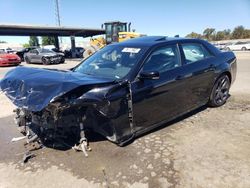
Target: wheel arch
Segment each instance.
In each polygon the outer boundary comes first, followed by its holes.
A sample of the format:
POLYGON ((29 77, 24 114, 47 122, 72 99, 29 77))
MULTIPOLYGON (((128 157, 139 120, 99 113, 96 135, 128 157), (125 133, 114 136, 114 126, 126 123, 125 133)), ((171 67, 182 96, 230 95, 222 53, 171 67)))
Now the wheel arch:
POLYGON ((231 85, 232 81, 232 77, 231 72, 227 70, 227 71, 222 72, 217 78, 216 80, 223 75, 227 75, 229 77, 230 83, 231 85))
POLYGON ((230 84, 229 88, 230 90, 232 78, 231 72, 227 70, 226 70, 224 71, 219 74, 218 75, 215 80, 209 96, 209 98, 208 105, 212 107, 217 107, 210 101, 212 101, 213 93, 214 88, 216 83, 221 77, 225 75, 228 76, 230 84))
POLYGON ((209 97, 211 97, 212 91, 214 86, 216 82, 221 76, 226 75, 229 77, 230 84, 231 86, 232 80, 232 76, 229 70, 225 70, 225 71, 220 72, 216 78, 214 80, 213 84, 211 88, 209 97))
POLYGON ((231 67, 229 63, 221 63, 217 68, 216 72, 216 76, 214 80, 214 84, 222 75, 227 75, 229 78, 231 84, 232 82, 233 76, 231 71, 231 67))

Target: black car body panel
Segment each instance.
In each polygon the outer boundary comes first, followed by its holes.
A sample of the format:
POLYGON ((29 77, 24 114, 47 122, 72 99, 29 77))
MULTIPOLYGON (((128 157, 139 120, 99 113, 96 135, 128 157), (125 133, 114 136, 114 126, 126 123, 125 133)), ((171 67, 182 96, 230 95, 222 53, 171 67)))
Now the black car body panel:
MULTIPOLYGON (((169 38, 161 37, 143 37, 126 41, 121 43, 110 45, 87 59, 75 68, 69 71, 27 68, 17 68, 9 72, 1 82, 1 88, 15 105, 19 107, 24 112, 26 120, 43 129, 39 129, 38 134, 42 135, 47 134, 53 135, 55 131, 62 130, 66 132, 79 132, 79 124, 83 123, 85 127, 93 130, 101 134, 113 142, 121 144, 140 134, 164 123, 207 103, 209 99, 214 83, 220 75, 227 74, 230 78, 232 84, 235 79, 236 73, 236 60, 235 55, 231 52, 222 52, 206 41, 195 39, 169 38), (89 65, 97 73, 93 75, 84 74, 77 72, 89 62, 98 57, 98 53, 103 57, 103 52, 112 49, 126 55, 125 63, 129 68, 124 67, 121 69, 119 64, 112 68, 112 61, 114 58, 110 56, 102 72, 104 76, 98 76, 98 70, 102 68, 102 64, 93 63, 89 65), (159 69, 159 76, 152 79, 142 79, 141 74, 144 70, 148 62, 156 57, 162 58, 158 52, 167 47, 171 52, 167 51, 166 57, 168 62, 177 64, 171 68, 172 64, 167 63, 159 69), (203 57, 194 50, 197 46, 202 49, 207 53, 207 57, 203 57), (120 70, 115 77, 110 78, 106 78, 104 74, 116 72, 116 68, 120 70), (190 55, 200 59, 192 62, 188 59, 190 55), (134 59, 132 67, 129 63, 130 58, 134 59), (194 49, 189 48, 193 45, 194 49)), ((154 66, 156 66, 161 59, 157 59, 154 66)))

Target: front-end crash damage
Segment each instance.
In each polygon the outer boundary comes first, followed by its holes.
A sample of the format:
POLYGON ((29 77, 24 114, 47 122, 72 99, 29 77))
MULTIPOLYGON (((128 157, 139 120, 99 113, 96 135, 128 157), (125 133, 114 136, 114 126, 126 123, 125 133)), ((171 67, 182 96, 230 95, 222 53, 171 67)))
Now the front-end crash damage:
POLYGON ((26 68, 17 68, 7 74, 1 82, 1 89, 7 96, 18 108, 16 111, 16 121, 22 133, 27 134, 33 134, 38 136, 42 143, 52 143, 59 140, 64 140, 70 138, 75 143, 81 144, 82 141, 86 139, 85 134, 86 129, 99 133, 111 141, 121 145, 130 139, 133 134, 132 123, 131 95, 130 84, 128 81, 120 82, 116 82, 112 80, 99 80, 94 78, 84 77, 71 72, 64 72, 56 70, 46 70, 26 68), (37 83, 38 77, 41 77, 41 83, 37 83))

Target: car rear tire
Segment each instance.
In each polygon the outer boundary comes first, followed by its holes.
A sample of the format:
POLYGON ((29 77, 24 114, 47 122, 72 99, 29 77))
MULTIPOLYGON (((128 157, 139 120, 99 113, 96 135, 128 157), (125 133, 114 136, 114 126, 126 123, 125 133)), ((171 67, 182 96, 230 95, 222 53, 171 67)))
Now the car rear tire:
POLYGON ((49 65, 50 63, 50 62, 49 58, 43 57, 42 60, 43 65, 49 65))
POLYGON ((217 107, 221 106, 226 103, 227 100, 229 96, 230 83, 230 79, 229 79, 228 75, 224 74, 218 78, 215 83, 213 87, 212 92, 210 96, 209 102, 209 106, 213 107, 217 107))
POLYGON ((30 64, 30 61, 28 57, 25 57, 25 62, 28 64, 30 64))
POLYGON ((242 47, 241 49, 242 51, 246 51, 248 49, 246 47, 242 47))
POLYGON ((232 50, 228 47, 227 46, 226 51, 230 51, 232 50))

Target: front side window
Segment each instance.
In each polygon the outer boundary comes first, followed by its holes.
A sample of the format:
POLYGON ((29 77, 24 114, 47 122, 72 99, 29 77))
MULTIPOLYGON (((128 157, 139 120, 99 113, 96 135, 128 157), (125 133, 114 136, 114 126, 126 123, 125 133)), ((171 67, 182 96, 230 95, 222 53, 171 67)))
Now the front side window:
POLYGON ((106 32, 109 34, 113 33, 112 32, 112 25, 110 24, 106 24, 106 32))
POLYGON ((143 67, 143 71, 157 71, 160 73, 162 73, 174 68, 181 66, 181 64, 179 56, 178 49, 176 45, 170 45, 172 46, 168 46, 157 49, 153 52, 145 63, 143 67))
POLYGON ((144 53, 145 49, 140 47, 125 47, 113 45, 111 46, 107 46, 94 54, 87 59, 82 62, 79 66, 74 69, 74 71, 85 74, 99 77, 117 79, 115 80, 120 79, 125 77, 135 66, 139 59, 141 59, 144 53))
POLYGON ((55 52, 49 49, 48 49, 43 48, 38 50, 42 53, 53 53, 55 52))
POLYGON ((212 56, 203 46, 202 44, 194 43, 190 44, 182 44, 182 46, 185 57, 186 64, 188 64, 202 60, 208 58, 212 56))
POLYGON ((120 32, 125 32, 126 30, 126 24, 121 24, 117 25, 117 30, 118 34, 120 32))

